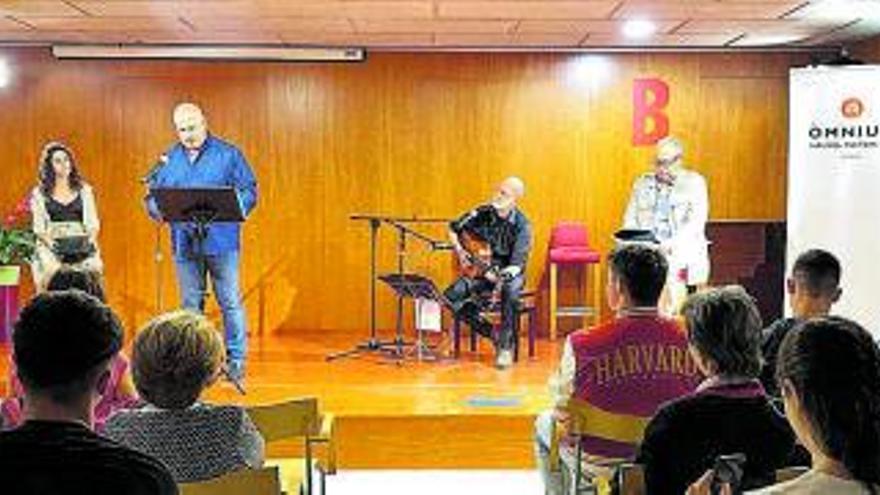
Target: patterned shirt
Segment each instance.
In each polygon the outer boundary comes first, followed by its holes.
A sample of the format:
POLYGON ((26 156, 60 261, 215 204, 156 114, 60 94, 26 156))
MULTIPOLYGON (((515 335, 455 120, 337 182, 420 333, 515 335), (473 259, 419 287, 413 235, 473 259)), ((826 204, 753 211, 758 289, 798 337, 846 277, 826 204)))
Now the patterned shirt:
POLYGON ((682 269, 687 269, 687 283, 692 284, 706 283, 710 270, 705 229, 709 211, 708 192, 705 179, 697 172, 678 167, 673 171, 675 178, 671 184, 658 180, 654 172, 641 175, 634 183, 623 221, 623 228, 630 229, 649 230, 659 239, 667 254, 670 265, 670 276, 682 269))
POLYGON ((167 466, 178 483, 205 480, 245 467, 261 467, 264 456, 264 441, 244 409, 236 406, 195 403, 192 407, 182 410, 169 410, 148 406, 138 409, 120 411, 108 420, 104 431, 107 436, 129 447, 159 459, 167 466))

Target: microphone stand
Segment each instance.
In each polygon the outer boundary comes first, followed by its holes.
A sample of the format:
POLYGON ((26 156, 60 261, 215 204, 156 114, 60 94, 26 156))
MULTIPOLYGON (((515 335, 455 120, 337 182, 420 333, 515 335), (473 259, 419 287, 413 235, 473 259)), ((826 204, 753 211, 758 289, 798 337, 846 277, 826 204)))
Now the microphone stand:
POLYGON ((329 361, 361 354, 365 352, 385 352, 397 359, 398 365, 403 355, 403 347, 408 345, 403 339, 401 318, 403 306, 402 298, 398 297, 398 306, 395 339, 388 341, 380 340, 377 335, 376 308, 377 250, 377 235, 382 223, 393 225, 399 229, 398 250, 398 274, 403 273, 406 240, 405 236, 407 231, 439 248, 444 243, 439 243, 402 225, 406 223, 446 223, 449 219, 432 218, 420 219, 416 217, 395 217, 376 215, 355 214, 350 216, 350 220, 367 222, 370 227, 370 334, 368 339, 347 350, 328 354, 325 359, 329 361))
MULTIPOLYGON (((155 296, 156 312, 158 314, 162 312, 163 306, 162 267, 163 255, 161 247, 162 228, 163 222, 156 221, 155 224, 153 259, 155 270, 154 276, 156 288, 155 296)), ((148 187, 148 191, 151 185, 161 168, 167 164, 167 157, 163 154, 160 158, 140 180, 141 183, 148 187)))
MULTIPOLYGON (((427 244, 433 252, 434 251, 446 248, 446 243, 437 241, 421 233, 410 228, 398 220, 392 219, 385 219, 386 223, 396 228, 398 232, 397 273, 399 280, 403 280, 405 271, 406 246, 407 234, 427 244)), ((402 348, 404 344, 403 331, 404 292, 398 290, 397 295, 396 328, 396 335, 395 342, 397 346, 396 351, 398 358, 404 353, 402 348)), ((417 340, 415 344, 417 360, 421 361, 424 355, 428 355, 433 359, 438 359, 425 344, 422 338, 422 331, 417 329, 417 340)), ((415 297, 410 292, 409 297, 415 297)), ((407 289, 408 294, 412 289, 407 289)))

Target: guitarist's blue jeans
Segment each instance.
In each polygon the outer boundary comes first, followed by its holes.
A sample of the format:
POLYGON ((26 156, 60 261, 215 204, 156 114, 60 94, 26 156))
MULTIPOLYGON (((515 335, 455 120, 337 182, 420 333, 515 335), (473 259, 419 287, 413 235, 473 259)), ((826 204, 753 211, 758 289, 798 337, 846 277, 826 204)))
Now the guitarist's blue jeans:
POLYGON ((495 284, 484 278, 476 278, 460 277, 443 292, 456 316, 467 323, 474 331, 492 340, 498 350, 512 350, 514 346, 514 331, 520 303, 520 296, 524 283, 524 278, 521 274, 516 277, 503 280, 500 289, 500 299, 497 306, 493 305, 492 297, 495 284), (492 325, 481 313, 488 310, 501 310, 501 323, 497 338, 492 335, 492 325))

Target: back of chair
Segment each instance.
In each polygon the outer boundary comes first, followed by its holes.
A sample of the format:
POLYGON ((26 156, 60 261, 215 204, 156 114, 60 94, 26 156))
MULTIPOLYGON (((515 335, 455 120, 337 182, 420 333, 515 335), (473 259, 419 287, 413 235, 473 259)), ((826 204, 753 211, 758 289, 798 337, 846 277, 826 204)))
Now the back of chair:
POLYGON ((232 472, 220 477, 200 482, 178 484, 180 495, 281 495, 278 467, 268 467, 259 469, 244 469, 232 472))
POLYGON ((587 228, 582 224, 574 222, 559 222, 552 228, 550 238, 550 248, 569 247, 580 247, 585 248, 589 247, 587 228))
POLYGON ((570 433, 579 436, 589 436, 622 443, 637 444, 641 442, 646 428, 651 418, 647 417, 608 412, 582 400, 576 399, 571 399, 566 408, 570 416, 570 433))
POLYGON ((253 406, 247 407, 247 412, 267 443, 277 440, 314 435, 319 432, 320 422, 317 398, 304 398, 291 400, 276 404, 253 406))
MULTIPOLYGON (((576 447, 576 455, 574 459, 573 489, 574 493, 580 493, 580 488, 584 482, 592 482, 597 492, 607 488, 615 467, 625 464, 626 458, 590 457, 588 461, 592 466, 585 480, 584 455, 592 453, 583 451, 582 437, 586 436, 632 445, 640 444, 650 418, 639 416, 608 412, 585 401, 572 398, 565 408, 568 414, 568 433, 574 435, 577 440, 576 447)), ((551 445, 551 466, 558 465, 560 439, 555 434, 554 439, 555 445, 551 445)), ((629 475, 630 483, 635 487, 630 490, 637 490, 639 486, 638 473, 634 472, 629 475)), ((644 480, 642 475, 641 488, 644 492, 644 480)), ((625 492, 637 495, 639 491, 625 492)))
POLYGON ((617 475, 618 495, 644 495, 646 491, 645 483, 644 466, 639 464, 625 463, 618 466, 617 475))
POLYGON ((775 475, 775 479, 777 483, 785 482, 798 477, 802 475, 807 472, 810 468, 803 466, 789 466, 776 470, 775 475))

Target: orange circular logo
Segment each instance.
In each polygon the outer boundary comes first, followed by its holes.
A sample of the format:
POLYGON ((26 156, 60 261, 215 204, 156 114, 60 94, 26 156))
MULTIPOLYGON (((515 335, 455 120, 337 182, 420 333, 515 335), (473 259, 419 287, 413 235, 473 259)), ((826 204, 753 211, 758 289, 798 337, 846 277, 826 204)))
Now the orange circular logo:
POLYGON ((846 118, 852 119, 860 117, 864 111, 864 105, 860 99, 853 97, 845 99, 841 106, 841 111, 842 115, 846 118))

